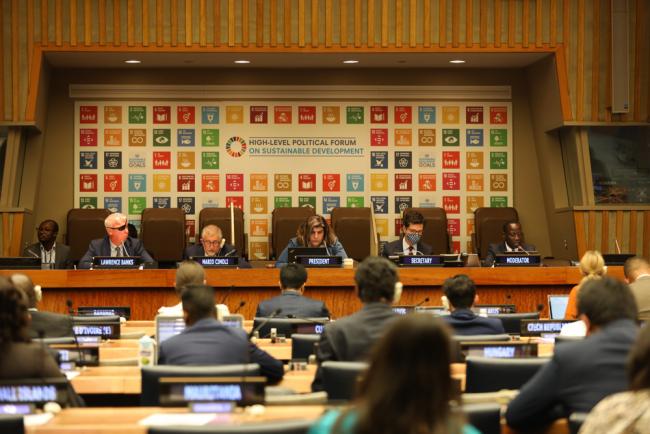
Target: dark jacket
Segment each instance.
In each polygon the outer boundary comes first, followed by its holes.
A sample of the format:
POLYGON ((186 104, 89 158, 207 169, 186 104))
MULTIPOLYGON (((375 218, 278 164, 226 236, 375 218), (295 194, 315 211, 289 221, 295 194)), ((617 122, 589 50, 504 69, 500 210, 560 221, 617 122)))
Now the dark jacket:
MULTIPOLYGON (((400 255, 404 254, 403 243, 403 237, 400 237, 399 239, 385 244, 382 250, 381 255, 384 257, 388 258, 389 256, 400 255)), ((426 244, 421 241, 414 246, 417 250, 416 254, 433 255, 433 248, 427 244, 426 244)))
MULTIPOLYGON (((486 256, 483 260, 483 264, 486 266, 492 266, 495 260, 496 254, 503 254, 507 252, 505 241, 500 243, 493 243, 489 244, 488 249, 486 256)), ((536 251, 536 247, 534 245, 526 244, 522 244, 523 249, 529 252, 536 251)))
POLYGON ((158 363, 172 365, 217 365, 255 363, 260 365, 262 374, 271 382, 275 383, 282 379, 284 372, 282 362, 277 360, 267 353, 248 341, 246 333, 241 329, 227 326, 211 318, 203 318, 179 334, 164 341, 160 344, 158 363))
POLYGON ((458 309, 443 317, 454 330, 454 334, 459 335, 472 335, 495 334, 505 334, 506 332, 500 319, 496 318, 488 318, 479 316, 469 309, 458 309))
POLYGON ((30 311, 31 318, 30 331, 30 337, 35 338, 39 337, 39 331, 44 331, 44 338, 73 337, 72 323, 72 319, 70 316, 57 313, 32 310, 34 311, 30 311))
POLYGON ((507 424, 514 428, 540 427, 558 418, 567 417, 574 412, 588 413, 598 402, 607 396, 627 389, 626 362, 630 350, 635 341, 638 329, 632 320, 621 319, 610 323, 584 340, 556 345, 551 361, 539 370, 535 376, 522 387, 518 396, 509 404, 506 414, 507 424))
MULTIPOLYGON (((88 250, 80 260, 79 265, 79 269, 88 269, 92 264, 92 258, 96 256, 111 256, 111 247, 109 238, 106 235, 104 238, 96 239, 90 242, 88 250)), ((151 256, 145 249, 142 241, 134 238, 128 237, 124 242, 124 246, 129 257, 130 256, 137 256, 141 257, 144 263, 155 263, 154 259, 151 256)))
POLYGON ((266 317, 279 308, 283 310, 278 316, 283 317, 292 316, 298 318, 321 318, 330 317, 330 314, 324 302, 303 296, 298 291, 290 290, 286 290, 280 295, 264 301, 260 302, 257 308, 255 317, 266 317))
POLYGON ((36 343, 21 343, 13 342, 1 349, 0 364, 0 379, 22 379, 45 378, 56 378, 65 376, 61 372, 55 360, 48 350, 41 345, 36 343))
MULTIPOLYGON (((72 268, 72 263, 69 259, 70 247, 66 245, 57 242, 55 245, 55 258, 54 269, 63 269, 72 268)), ((35 243, 25 248, 22 256, 27 257, 37 257, 41 258, 41 246, 40 241, 39 243, 35 243)))
MULTIPOLYGON (((239 257, 239 268, 252 268, 249 262, 244 258, 239 255, 235 247, 228 244, 224 244, 224 246, 217 252, 217 256, 228 256, 239 257)), ((184 259, 188 259, 192 257, 198 257, 205 256, 205 251, 201 243, 188 246, 185 250, 183 255, 184 259)))
POLYGON ((366 359, 373 345, 384 333, 390 323, 399 316, 393 312, 389 304, 378 302, 364 304, 362 309, 353 314, 326 325, 324 332, 321 336, 316 354, 319 366, 312 384, 312 390, 317 391, 322 390, 322 373, 319 365, 325 361, 360 361, 366 359))

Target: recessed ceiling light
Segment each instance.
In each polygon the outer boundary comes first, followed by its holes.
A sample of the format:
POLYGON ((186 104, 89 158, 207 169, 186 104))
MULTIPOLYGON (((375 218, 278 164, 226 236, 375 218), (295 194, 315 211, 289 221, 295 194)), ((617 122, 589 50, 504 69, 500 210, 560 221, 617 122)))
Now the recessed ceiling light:
POLYGON ((345 60, 341 63, 348 64, 356 64, 360 62, 358 60, 350 59, 349 60, 345 60))
POLYGON ((461 59, 453 59, 455 60, 450 60, 449 63, 456 64, 462 64, 466 63, 466 61, 461 59))
POLYGON ((234 63, 237 64, 248 64, 252 63, 248 60, 240 59, 242 60, 235 60, 234 63))
POLYGON ((123 61, 128 64, 140 64, 141 62, 140 60, 134 59, 131 59, 123 61))

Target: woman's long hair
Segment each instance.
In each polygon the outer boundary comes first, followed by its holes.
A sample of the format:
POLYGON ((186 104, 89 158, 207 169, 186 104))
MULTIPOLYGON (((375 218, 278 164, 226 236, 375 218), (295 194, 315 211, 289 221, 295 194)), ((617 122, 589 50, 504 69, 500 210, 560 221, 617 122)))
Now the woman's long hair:
POLYGON ((397 320, 375 347, 371 357, 369 370, 359 385, 357 404, 358 414, 358 421, 355 434, 400 433, 410 434, 455 433, 463 430, 461 417, 450 412, 450 401, 458 399, 457 390, 453 387, 450 375, 451 347, 448 326, 440 319, 428 314, 411 314, 397 320))
POLYGON ((580 288, 586 282, 590 280, 602 278, 606 273, 606 268, 604 259, 599 251, 588 250, 583 255, 579 263, 579 268, 583 276, 583 277, 579 284, 580 288))
POLYGON ((319 215, 314 215, 309 217, 308 217, 304 223, 300 225, 297 231, 297 240, 300 245, 305 246, 309 246, 309 239, 313 228, 318 227, 323 227, 324 235, 323 241, 326 246, 331 246, 336 242, 337 238, 334 232, 325 219, 325 218, 319 215))
POLYGON ((13 342, 29 342, 28 330, 28 316, 26 295, 22 292, 14 287, 6 277, 0 275, 0 351, 13 342))

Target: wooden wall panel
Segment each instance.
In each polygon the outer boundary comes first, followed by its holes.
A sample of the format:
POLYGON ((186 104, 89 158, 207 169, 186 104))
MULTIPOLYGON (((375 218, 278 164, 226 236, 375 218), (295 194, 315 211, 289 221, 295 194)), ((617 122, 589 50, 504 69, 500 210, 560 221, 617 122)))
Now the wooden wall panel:
POLYGON ((628 208, 622 207, 609 207, 605 209, 592 208, 588 210, 578 210, 573 212, 578 253, 580 257, 588 250, 597 250, 603 253, 617 253, 616 244, 618 243, 622 253, 632 253, 643 256, 648 257, 650 253, 650 211, 641 207, 632 207, 628 208))

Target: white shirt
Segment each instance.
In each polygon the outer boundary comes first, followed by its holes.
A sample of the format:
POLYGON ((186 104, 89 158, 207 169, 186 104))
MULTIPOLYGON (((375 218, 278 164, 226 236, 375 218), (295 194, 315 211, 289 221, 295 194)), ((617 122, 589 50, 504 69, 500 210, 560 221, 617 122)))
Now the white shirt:
POLYGON ((561 328, 560 336, 582 336, 582 337, 586 336, 586 324, 582 320, 566 324, 561 328))
POLYGON ((54 242, 51 249, 49 251, 45 250, 44 246, 40 243, 41 260, 42 264, 54 264, 56 260, 56 256, 55 252, 56 242, 54 242))
MULTIPOLYGON (((174 315, 181 316, 183 315, 182 302, 174 306, 168 307, 162 307, 158 309, 158 314, 165 315, 174 315)), ((217 319, 220 320, 226 315, 230 315, 229 309, 224 303, 215 305, 217 312, 217 319)))
POLYGON ((122 252, 121 256, 128 256, 128 255, 123 246, 123 245, 118 246, 114 245, 111 241, 109 241, 111 249, 111 257, 115 257, 119 255, 116 254, 116 249, 120 248, 122 252))
POLYGON ((417 247, 417 243, 412 246, 412 253, 409 249, 410 246, 409 246, 405 236, 402 238, 403 242, 402 241, 403 249, 403 254, 406 255, 417 255, 418 252, 417 247))

